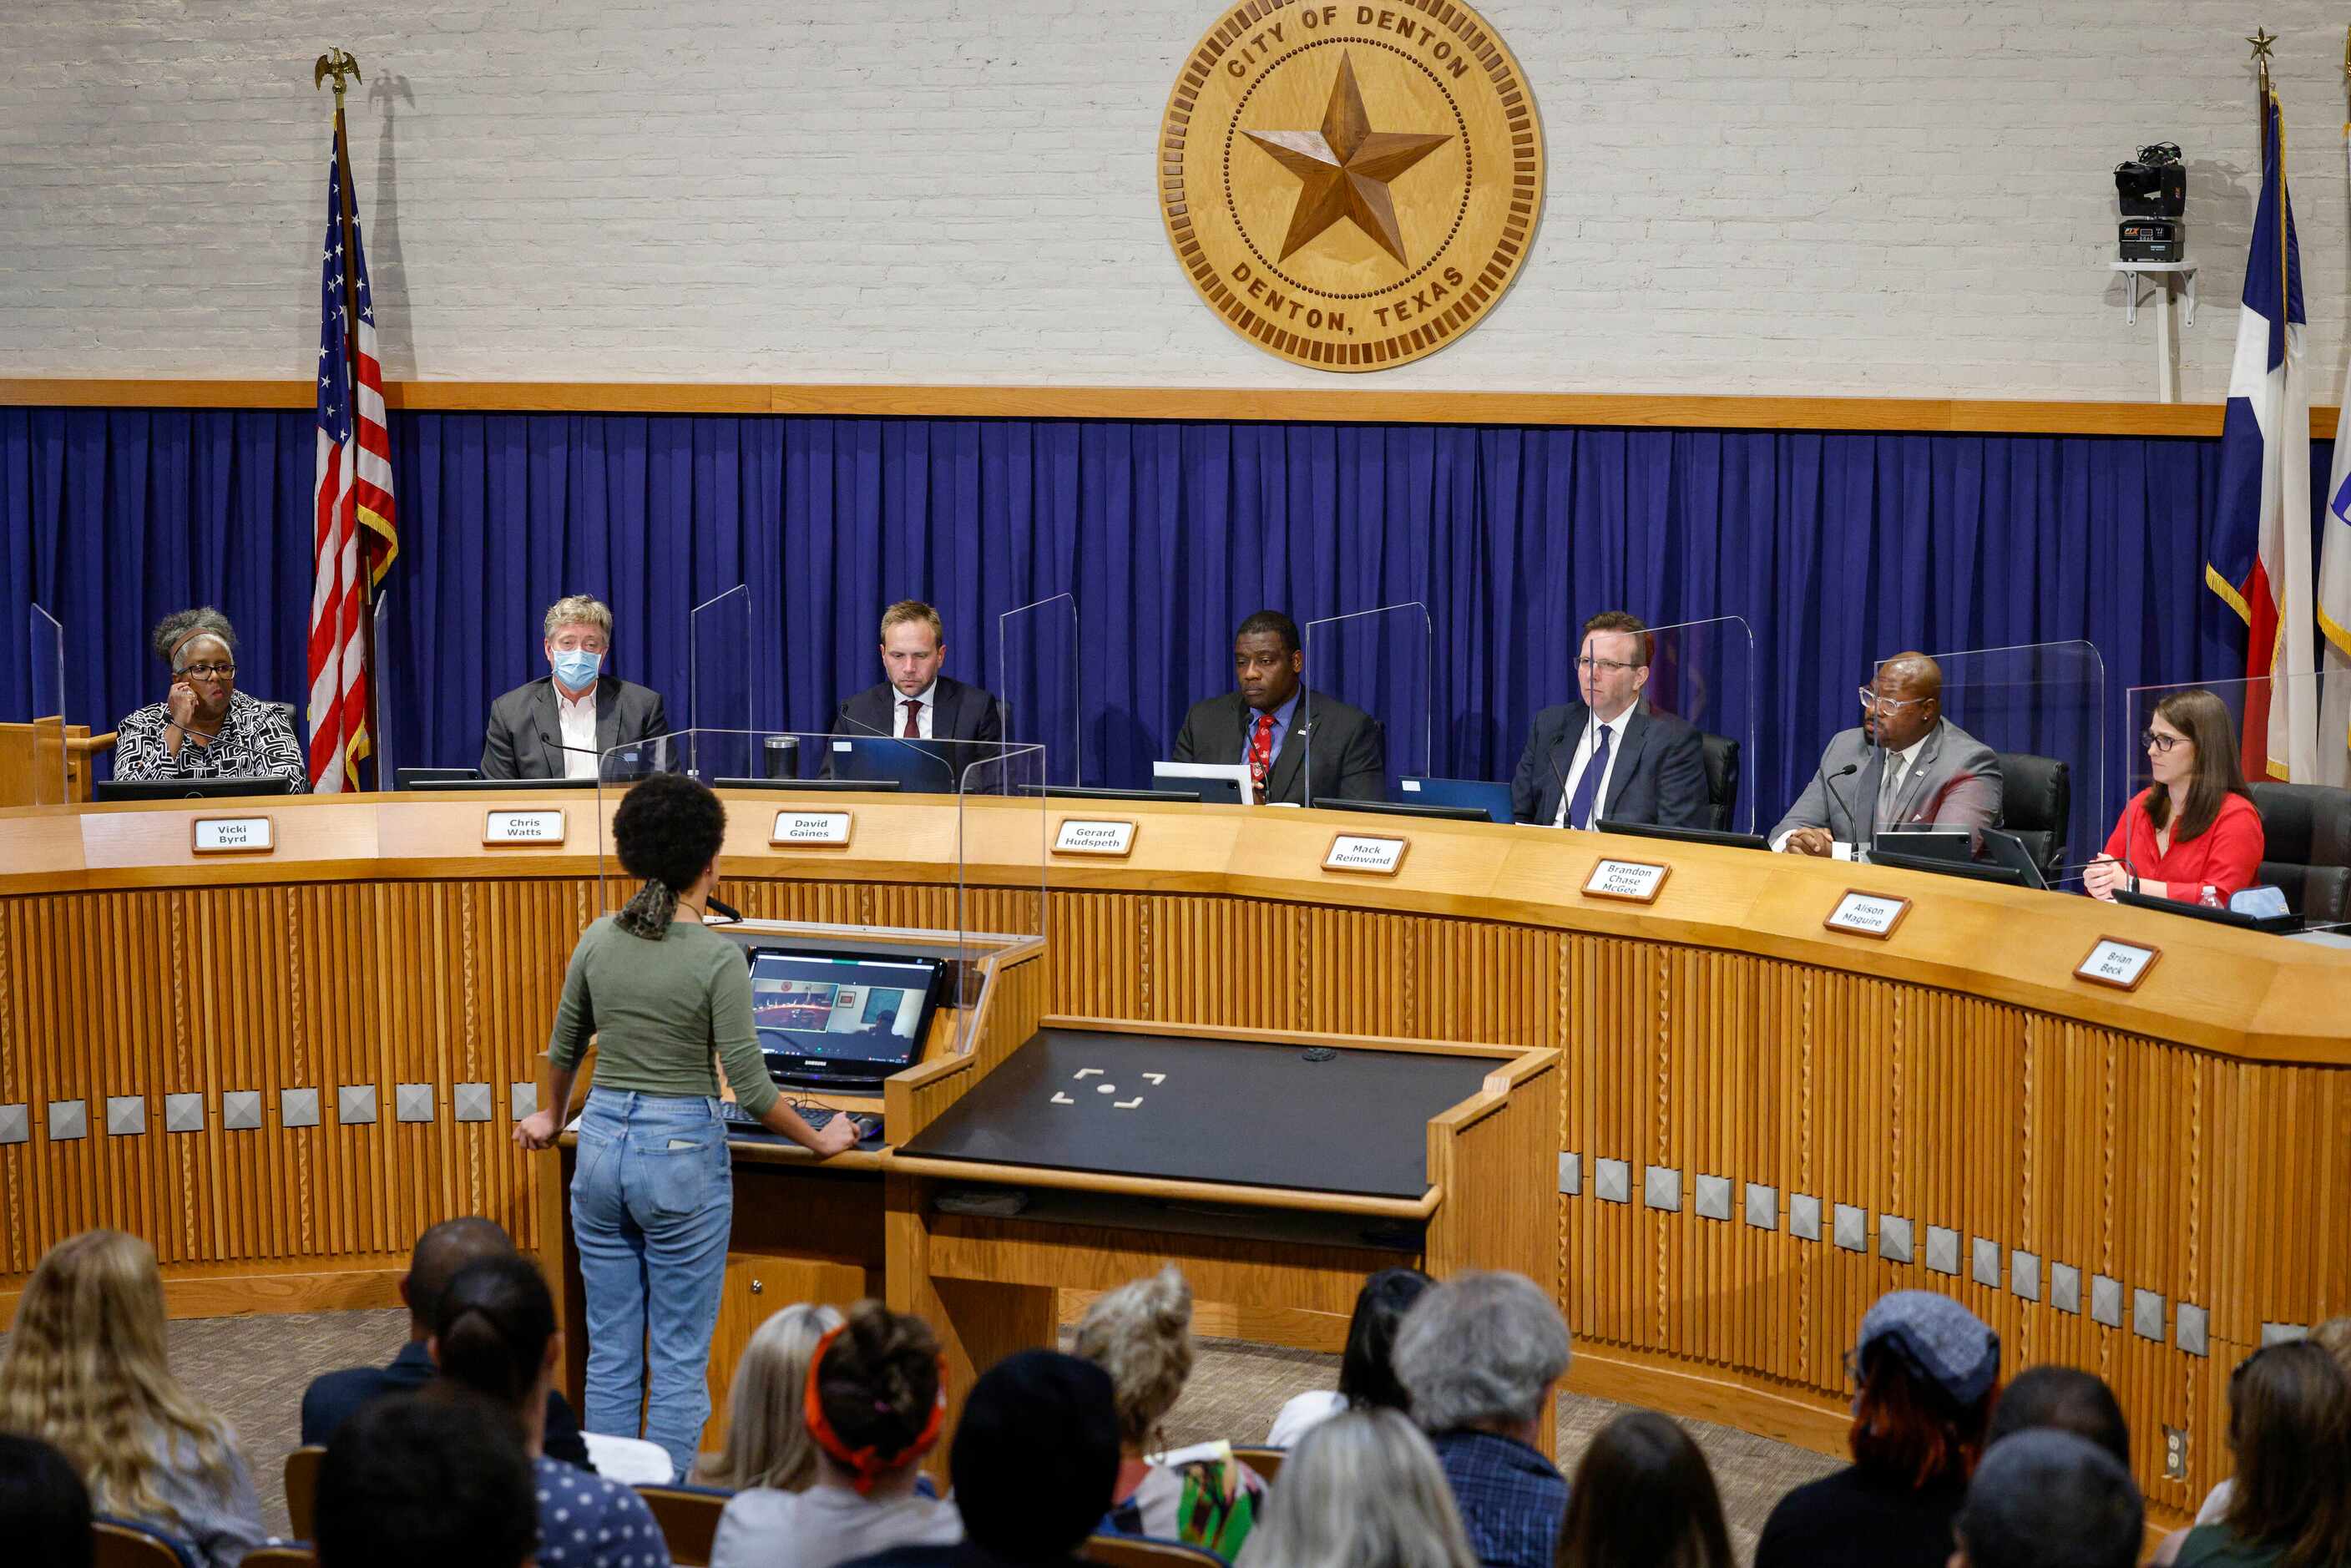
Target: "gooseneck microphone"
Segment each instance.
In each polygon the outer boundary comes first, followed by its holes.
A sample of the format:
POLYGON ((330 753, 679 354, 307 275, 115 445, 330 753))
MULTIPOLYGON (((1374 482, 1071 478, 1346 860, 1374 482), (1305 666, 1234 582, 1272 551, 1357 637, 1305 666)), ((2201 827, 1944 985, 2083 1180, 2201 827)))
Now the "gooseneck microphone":
POLYGON ((946 775, 950 784, 960 793, 960 780, 956 768, 947 758, 935 751, 925 749, 925 744, 955 746, 962 744, 953 741, 942 743, 935 740, 925 743, 919 738, 893 735, 857 718, 844 706, 837 710, 836 718, 856 727, 860 731, 872 737, 898 742, 935 765, 946 775))
POLYGON ((1823 783, 1824 791, 1833 802, 1847 805, 1849 818, 1855 823, 1851 844, 1855 858, 1858 858, 1860 852, 1859 824, 1853 804, 1843 800, 1834 789, 1834 782, 1860 771, 1860 763, 1849 763, 1834 773, 1825 772, 1825 758, 1815 774, 1823 783))
POLYGON ((723 917, 730 923, 739 923, 744 918, 739 910, 722 901, 713 894, 706 897, 705 902, 708 910, 723 917))

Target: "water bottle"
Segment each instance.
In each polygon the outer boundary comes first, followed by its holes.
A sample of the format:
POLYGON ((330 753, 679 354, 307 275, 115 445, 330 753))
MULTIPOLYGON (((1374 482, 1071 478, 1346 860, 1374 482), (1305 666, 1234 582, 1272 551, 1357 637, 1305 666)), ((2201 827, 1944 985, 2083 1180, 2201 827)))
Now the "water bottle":
POLYGON ((2214 884, 2201 884, 2200 903, 2204 907, 2220 909, 2221 903, 2214 884))

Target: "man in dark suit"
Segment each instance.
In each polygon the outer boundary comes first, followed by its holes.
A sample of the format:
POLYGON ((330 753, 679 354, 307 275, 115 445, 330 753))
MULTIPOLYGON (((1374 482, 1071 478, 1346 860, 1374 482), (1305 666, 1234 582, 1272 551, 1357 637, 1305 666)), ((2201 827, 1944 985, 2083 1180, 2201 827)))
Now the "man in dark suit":
MULTIPOLYGON (((325 1446, 343 1421, 371 1401, 390 1394, 412 1392, 432 1381, 438 1374, 427 1348, 443 1295, 455 1275, 470 1263, 516 1251, 509 1235, 495 1222, 479 1217, 461 1217, 430 1228, 417 1239, 400 1291, 410 1311, 409 1342, 387 1367, 354 1367, 327 1373, 312 1381, 303 1398, 299 1437, 303 1447, 325 1446)), ((548 1457, 593 1470, 574 1414, 559 1391, 549 1391, 543 1450, 548 1457)))
MULTIPOLYGON (((1004 735, 998 700, 989 692, 940 674, 945 651, 943 622, 935 608, 911 599, 889 606, 882 620, 880 650, 887 679, 841 702, 833 729, 840 736, 874 736, 947 741, 1000 743, 1004 735)), ((967 760, 982 759, 975 750, 967 760)))
POLYGON ((575 594, 556 601, 544 617, 544 649, 551 674, 502 695, 490 706, 480 770, 486 779, 596 779, 600 757, 614 748, 664 737, 669 733, 663 699, 658 693, 599 672, 610 647, 612 620, 610 609, 591 597, 575 594))
POLYGON ((1576 666, 1582 700, 1543 709, 1537 715, 1512 782, 1514 815, 1522 822, 1585 829, 1601 818, 1676 827, 1706 828, 1710 817, 1699 731, 1680 718, 1655 711, 1640 699, 1650 674, 1651 640, 1642 621, 1624 612, 1605 612, 1586 621, 1576 666))
POLYGON ((1329 695, 1309 692, 1302 681, 1303 653, 1295 622, 1280 612, 1261 611, 1243 621, 1233 640, 1236 692, 1203 700, 1190 709, 1174 746, 1174 761, 1250 767, 1257 803, 1283 802, 1302 805, 1321 797, 1374 800, 1384 799, 1384 741, 1383 727, 1364 711, 1329 695))

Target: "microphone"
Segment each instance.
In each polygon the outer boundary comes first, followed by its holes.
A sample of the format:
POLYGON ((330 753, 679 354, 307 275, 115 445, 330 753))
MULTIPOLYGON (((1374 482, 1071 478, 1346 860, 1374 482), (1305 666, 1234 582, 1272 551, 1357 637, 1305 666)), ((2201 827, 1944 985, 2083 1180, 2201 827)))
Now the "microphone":
POLYGON ((705 896, 705 905, 712 912, 720 915, 731 923, 739 923, 744 917, 738 910, 713 895, 705 896))
POLYGON ((1847 805, 1849 818, 1855 821, 1855 829, 1851 842, 1855 858, 1859 855, 1859 831, 1857 815, 1849 802, 1843 801, 1834 789, 1834 782, 1859 771, 1861 764, 1855 763, 1848 764, 1833 774, 1825 772, 1825 757, 1815 773, 1823 783, 1824 791, 1833 802, 1847 805))
MULTIPOLYGON (((837 711, 836 719, 845 722, 872 737, 900 742, 903 747, 937 765, 947 777, 950 784, 958 784, 956 769, 947 758, 936 752, 925 749, 921 738, 893 735, 857 718, 844 706, 837 711)), ((944 744, 951 746, 958 743, 950 741, 944 744)), ((831 762, 828 758, 827 769, 829 774, 831 762)), ((941 744, 933 740, 932 745, 941 744)))
MULTIPOLYGON (((1559 813, 1555 813, 1554 822, 1564 822, 1562 814, 1567 808, 1569 792, 1567 778, 1558 765, 1555 748, 1550 759, 1561 793, 1562 802, 1559 813)), ((1586 722, 1580 731, 1574 747, 1570 748, 1571 758, 1581 750, 1593 725, 1593 711, 1589 703, 1585 703, 1586 722)))

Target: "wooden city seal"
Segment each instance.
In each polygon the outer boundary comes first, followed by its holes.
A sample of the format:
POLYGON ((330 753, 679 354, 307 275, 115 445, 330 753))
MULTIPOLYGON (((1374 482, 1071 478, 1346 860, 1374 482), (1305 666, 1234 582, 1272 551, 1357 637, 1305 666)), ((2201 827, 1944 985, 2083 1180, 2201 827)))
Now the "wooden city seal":
POLYGON ((1525 257, 1542 198, 1541 127, 1516 61, 1484 19, 1454 0, 1249 0, 1226 13, 1186 59, 1164 115, 1159 166, 1160 205, 1172 246, 1197 291, 1234 329, 1269 351, 1310 367, 1349 372, 1384 369, 1429 354, 1474 328, 1506 290, 1525 257))

